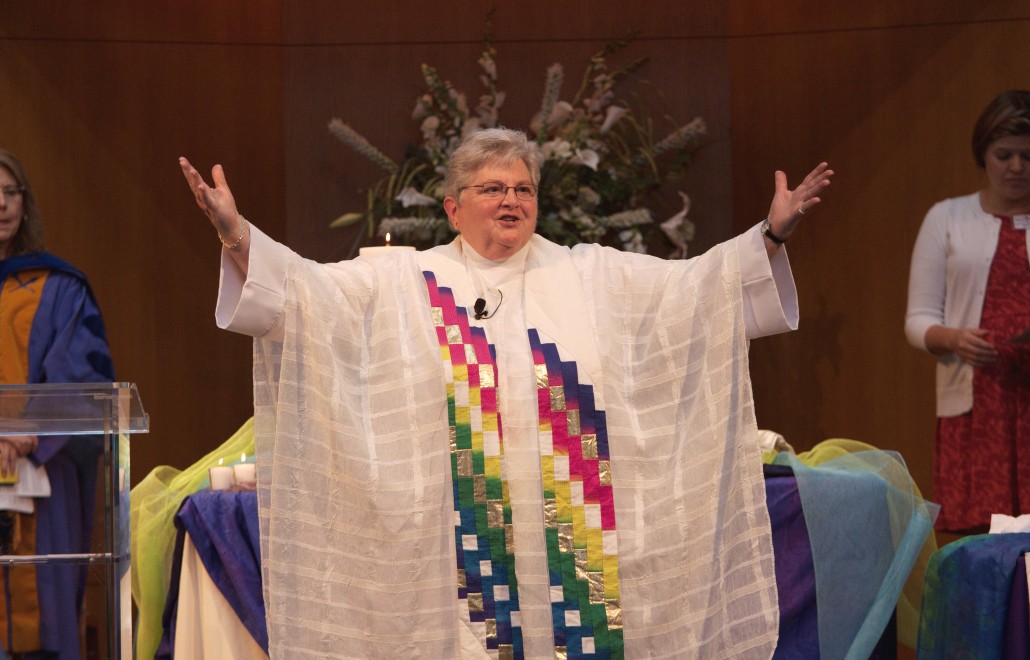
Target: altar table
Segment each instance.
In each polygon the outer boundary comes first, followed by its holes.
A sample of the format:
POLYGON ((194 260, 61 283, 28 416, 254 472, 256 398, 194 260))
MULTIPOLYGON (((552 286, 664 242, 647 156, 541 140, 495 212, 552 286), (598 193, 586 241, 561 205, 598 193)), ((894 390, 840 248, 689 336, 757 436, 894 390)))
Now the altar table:
MULTIPOLYGON (((164 636, 156 657, 227 658, 245 659, 267 657, 268 643, 262 599, 256 494, 252 492, 214 492, 203 490, 187 498, 175 518, 178 535, 170 589, 164 615, 164 636)), ((814 569, 811 548, 796 481, 790 468, 766 465, 765 469, 767 501, 771 519, 780 612, 780 641, 774 658, 819 658, 819 642, 814 569)), ((873 658, 894 658, 896 645, 892 619, 874 652, 873 658)))

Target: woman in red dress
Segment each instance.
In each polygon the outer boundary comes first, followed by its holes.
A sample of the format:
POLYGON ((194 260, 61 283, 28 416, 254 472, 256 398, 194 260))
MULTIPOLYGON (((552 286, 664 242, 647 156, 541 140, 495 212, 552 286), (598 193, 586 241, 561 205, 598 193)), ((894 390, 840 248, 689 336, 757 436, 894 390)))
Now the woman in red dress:
POLYGON ((973 129, 973 156, 985 175, 986 186, 976 193, 939 202, 927 214, 916 241, 911 262, 906 332, 910 344, 937 357, 936 392, 937 421, 934 472, 934 497, 942 506, 936 529, 953 532, 986 532, 992 512, 1013 515, 1030 514, 1030 347, 1025 336, 1030 324, 1030 91, 1006 91, 995 98, 984 110, 973 129))

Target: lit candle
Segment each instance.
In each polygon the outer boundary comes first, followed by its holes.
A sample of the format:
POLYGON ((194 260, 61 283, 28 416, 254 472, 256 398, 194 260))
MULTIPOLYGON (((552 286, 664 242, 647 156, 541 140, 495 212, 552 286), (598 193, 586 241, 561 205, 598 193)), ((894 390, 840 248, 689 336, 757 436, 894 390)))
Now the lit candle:
POLYGON ((414 246, 396 246, 390 244, 390 234, 387 232, 385 239, 385 245, 381 246, 371 246, 359 248, 359 256, 369 256, 371 255, 385 253, 391 250, 415 250, 414 246))
POLYGON ((256 484, 256 467, 254 463, 247 463, 245 452, 241 456, 241 462, 232 466, 234 479, 237 486, 246 486, 256 484))
POLYGON ((210 489, 215 491, 228 490, 232 484, 233 472, 232 468, 222 465, 222 459, 219 459, 218 465, 213 467, 209 468, 210 489))

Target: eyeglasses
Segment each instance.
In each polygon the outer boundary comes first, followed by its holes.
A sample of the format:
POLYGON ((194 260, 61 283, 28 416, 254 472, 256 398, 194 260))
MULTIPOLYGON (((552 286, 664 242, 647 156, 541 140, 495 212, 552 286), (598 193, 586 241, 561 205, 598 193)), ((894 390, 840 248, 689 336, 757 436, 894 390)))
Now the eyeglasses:
POLYGON ((22 194, 24 191, 24 187, 8 186, 4 186, 0 191, 5 199, 12 199, 17 196, 22 194))
POLYGON ((508 186, 499 182, 488 182, 483 184, 466 186, 460 189, 463 190, 467 188, 478 189, 480 195, 492 199, 498 199, 506 197, 509 190, 514 190, 516 198, 523 201, 531 201, 536 198, 537 190, 537 186, 530 184, 518 184, 514 186, 508 186))

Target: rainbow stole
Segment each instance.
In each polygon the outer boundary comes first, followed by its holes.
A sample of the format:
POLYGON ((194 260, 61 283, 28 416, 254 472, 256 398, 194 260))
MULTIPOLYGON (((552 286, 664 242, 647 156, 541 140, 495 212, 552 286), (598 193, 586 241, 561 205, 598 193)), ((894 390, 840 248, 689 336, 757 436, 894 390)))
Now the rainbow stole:
MULTIPOLYGON (((529 331, 538 388, 541 462, 555 657, 622 658, 623 646, 616 537, 609 454, 604 412, 594 408, 593 387, 579 384, 575 362, 561 362, 555 344, 542 344, 535 329, 529 331)), ((485 638, 486 648, 501 658, 523 658, 510 500, 503 474, 503 433, 497 402, 497 373, 494 349, 488 342, 483 328, 470 326, 467 308, 456 306, 451 288, 438 287, 434 273, 424 271, 447 384, 459 600, 466 604, 473 629, 485 638)))

